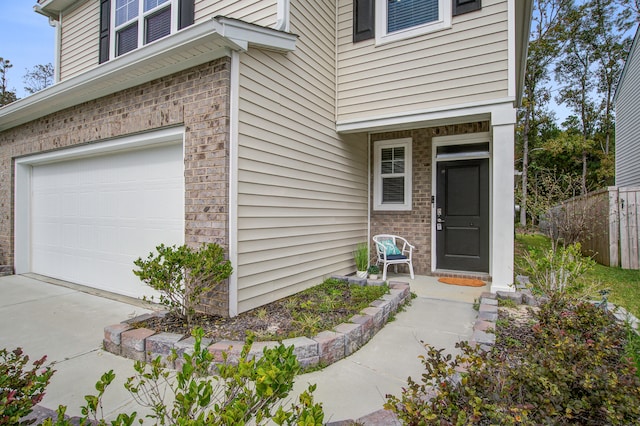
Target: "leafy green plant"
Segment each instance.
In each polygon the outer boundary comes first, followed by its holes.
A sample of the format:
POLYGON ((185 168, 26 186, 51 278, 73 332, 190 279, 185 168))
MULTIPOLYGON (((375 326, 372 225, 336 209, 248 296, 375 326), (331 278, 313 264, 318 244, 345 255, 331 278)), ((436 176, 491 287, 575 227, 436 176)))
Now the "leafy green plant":
POLYGON ((549 297, 556 295, 579 295, 584 288, 584 281, 580 279, 595 266, 595 261, 581 254, 581 247, 579 242, 566 247, 560 246, 541 251, 531 250, 525 256, 528 266, 528 273, 530 278, 532 290, 537 293, 549 297))
POLYGON ((29 356, 25 354, 21 348, 17 348, 11 351, 3 348, 0 352, 0 425, 18 424, 21 418, 31 413, 33 407, 41 401, 45 394, 45 390, 55 370, 50 366, 45 366, 46 355, 29 365, 29 356))
POLYGON ((355 264, 358 271, 366 271, 368 266, 369 260, 369 256, 368 245, 365 243, 359 243, 355 251, 353 252, 355 264))
POLYGON ((140 269, 133 271, 143 282, 160 292, 159 302, 165 306, 174 314, 184 319, 191 327, 196 306, 200 304, 203 295, 216 290, 224 280, 230 276, 233 270, 230 261, 225 260, 224 250, 218 245, 209 243, 202 246, 199 250, 195 250, 185 245, 179 246, 166 246, 162 244, 156 247, 156 253, 151 252, 145 261, 140 257, 133 263, 140 269))
MULTIPOLYGON (((202 344, 204 332, 201 328, 195 328, 192 333, 195 338, 193 354, 185 353, 181 370, 175 371, 165 368, 159 356, 150 363, 136 362, 134 366, 136 374, 128 379, 125 386, 138 404, 149 411, 148 418, 160 425, 239 425, 249 423, 259 425, 271 422, 280 425, 322 425, 324 417, 322 406, 313 400, 314 385, 310 385, 287 409, 282 402, 292 390, 294 377, 300 372, 300 366, 293 352, 294 346, 286 347, 282 344, 275 348, 265 348, 259 357, 251 355, 252 337, 248 336, 237 363, 229 363, 227 353, 223 354, 223 362, 214 365, 213 356, 202 344), (209 372, 214 368, 218 374, 210 376, 209 372)), ((102 416, 101 402, 105 390, 116 376, 111 371, 104 374, 95 386, 99 394, 86 396, 87 405, 81 409, 84 417, 79 424, 107 425, 102 416)), ((120 414, 110 424, 120 426, 130 426, 137 418, 136 412, 129 414, 120 414)), ((54 423, 51 419, 45 422, 44 426, 68 426, 73 423, 63 418, 67 407, 61 406, 58 410, 58 420, 54 423)), ((175 350, 171 357, 177 357, 175 350)))
POLYGON ((410 380, 400 397, 388 395, 385 407, 395 412, 404 424, 518 424, 527 425, 550 424, 597 424, 618 425, 637 424, 640 414, 640 380, 636 375, 636 369, 625 354, 626 330, 607 313, 586 302, 578 302, 554 295, 554 299, 532 312, 537 322, 529 326, 529 338, 511 342, 509 350, 485 351, 464 342, 458 345, 461 353, 453 357, 426 345, 427 355, 420 358, 426 370, 420 383, 410 380))
POLYGON ((368 271, 369 274, 376 275, 380 273, 380 270, 378 266, 379 265, 373 264, 369 266, 368 271))

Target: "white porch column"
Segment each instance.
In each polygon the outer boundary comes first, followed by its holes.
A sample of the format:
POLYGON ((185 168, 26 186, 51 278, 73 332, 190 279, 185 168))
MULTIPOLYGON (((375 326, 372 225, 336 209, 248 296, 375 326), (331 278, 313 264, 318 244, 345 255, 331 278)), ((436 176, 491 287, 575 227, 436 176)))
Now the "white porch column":
POLYGON ((492 115, 492 134, 493 138, 492 161, 492 184, 491 227, 491 257, 490 273, 492 277, 491 291, 514 291, 513 283, 514 241, 514 150, 515 128, 515 110, 509 111, 503 111, 499 114, 492 115))

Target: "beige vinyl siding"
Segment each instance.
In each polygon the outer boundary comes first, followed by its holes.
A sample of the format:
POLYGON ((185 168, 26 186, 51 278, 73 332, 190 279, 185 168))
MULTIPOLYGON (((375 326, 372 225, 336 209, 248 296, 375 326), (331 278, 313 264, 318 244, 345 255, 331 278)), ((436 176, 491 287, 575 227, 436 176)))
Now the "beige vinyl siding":
POLYGON ((239 136, 238 213, 238 287, 239 312, 243 312, 317 284, 333 273, 345 274, 354 272, 353 249, 367 238, 367 137, 363 133, 341 137, 336 134, 334 121, 335 73, 334 25, 335 7, 333 0, 305 1, 292 0, 292 32, 300 35, 296 50, 286 55, 252 49, 241 56, 239 136))
POLYGON ((195 23, 220 15, 231 18, 237 19, 256 24, 269 27, 274 25, 277 20, 277 0, 196 0, 195 7, 195 23))
POLYGON ((67 79, 87 71, 98 65, 98 60, 99 10, 99 1, 85 1, 77 8, 71 11, 64 13, 62 17, 62 26, 60 70, 61 81, 67 79))
POLYGON ((508 94, 507 0, 484 0, 482 10, 453 18, 452 28, 377 46, 374 40, 352 43, 352 0, 339 0, 338 33, 338 121, 386 116, 505 98, 508 94))
POLYGON ((616 111, 616 135, 615 148, 616 152, 615 161, 616 185, 621 187, 634 186, 640 186, 640 128, 638 124, 640 120, 640 110, 638 106, 640 100, 640 60, 639 35, 637 35, 626 63, 623 78, 617 90, 617 95, 615 107, 616 111))

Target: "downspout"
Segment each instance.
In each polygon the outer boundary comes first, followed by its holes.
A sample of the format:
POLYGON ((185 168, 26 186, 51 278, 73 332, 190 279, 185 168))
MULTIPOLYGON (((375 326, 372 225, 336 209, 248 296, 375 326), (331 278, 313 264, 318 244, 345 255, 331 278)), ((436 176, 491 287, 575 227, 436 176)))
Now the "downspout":
POLYGON ((62 29, 61 16, 59 20, 54 20, 53 18, 49 18, 49 24, 55 28, 55 42, 54 69, 54 84, 59 82, 61 78, 60 66, 61 56, 61 43, 62 29))
POLYGON ((229 163, 229 171, 228 175, 229 183, 229 190, 228 203, 229 207, 228 234, 229 259, 233 267, 233 272, 229 279, 228 297, 229 307, 229 316, 234 317, 238 315, 238 238, 237 234, 238 230, 238 152, 239 130, 239 101, 240 53, 234 50, 231 53, 230 91, 230 118, 229 163))
POLYGON ((60 59, 61 37, 61 14, 57 15, 50 12, 48 12, 44 9, 42 4, 38 4, 33 7, 33 11, 46 17, 47 17, 49 21, 49 25, 55 28, 55 47, 54 70, 54 83, 60 82, 60 59))
POLYGON ((280 31, 289 32, 290 30, 290 0, 277 0, 277 21, 273 29, 280 31))

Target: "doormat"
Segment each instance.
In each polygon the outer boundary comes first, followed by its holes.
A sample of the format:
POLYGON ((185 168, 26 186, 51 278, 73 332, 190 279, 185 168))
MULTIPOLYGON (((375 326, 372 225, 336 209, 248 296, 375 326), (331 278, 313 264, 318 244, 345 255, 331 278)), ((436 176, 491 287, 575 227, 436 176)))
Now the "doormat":
POLYGON ((472 279, 452 277, 442 277, 438 279, 439 282, 447 284, 463 286, 480 287, 485 286, 485 282, 478 279, 472 279))

